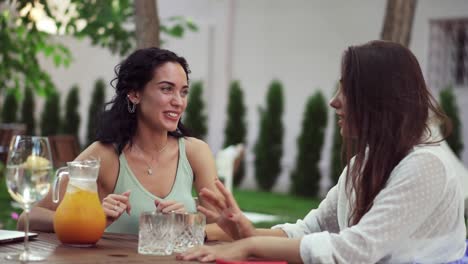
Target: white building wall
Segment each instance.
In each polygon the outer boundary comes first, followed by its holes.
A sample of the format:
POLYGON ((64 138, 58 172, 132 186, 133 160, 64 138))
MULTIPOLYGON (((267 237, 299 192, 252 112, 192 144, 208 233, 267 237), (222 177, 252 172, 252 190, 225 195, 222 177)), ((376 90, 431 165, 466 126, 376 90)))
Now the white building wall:
MULTIPOLYGON (((269 83, 275 78, 283 82, 285 98, 285 112, 283 118, 285 128, 283 170, 275 188, 278 191, 287 191, 289 187, 289 174, 293 168, 296 155, 296 139, 300 132, 306 98, 320 89, 329 99, 339 77, 339 70, 342 52, 349 45, 360 44, 379 37, 382 26, 386 4, 386 0, 367 0, 353 1, 331 0, 326 1, 294 0, 158 0, 161 20, 175 15, 192 17, 201 30, 197 33, 189 32, 181 39, 169 39, 163 36, 166 41, 164 47, 170 49, 187 58, 192 70, 191 80, 204 80, 209 126, 208 142, 214 153, 221 148, 224 138, 225 115, 230 76, 239 80, 244 91, 247 108, 248 131, 247 156, 248 174, 242 186, 249 188, 255 188, 252 150, 258 136, 258 106, 264 106, 266 93, 269 83)), ((64 42, 69 46, 76 60, 69 69, 56 69, 48 62, 44 63, 64 96, 71 85, 77 83, 81 89, 82 136, 84 139, 90 95, 95 80, 100 76, 109 82, 113 76, 113 67, 121 58, 111 55, 107 50, 90 46, 88 41, 79 42, 65 37, 64 42)), ((418 2, 414 24, 411 48, 418 58, 425 74, 427 67, 429 28, 429 19, 468 16, 468 0, 426 0, 418 2)), ((330 140, 333 118, 330 110, 328 134, 323 152, 324 159, 321 163, 324 175, 328 175, 330 140)), ((459 95, 461 112, 468 106, 468 96, 465 90, 459 95)), ((109 87, 106 94, 109 100, 113 92, 109 87)), ((464 162, 468 164, 468 153, 465 149, 464 162)), ((465 126, 465 142, 468 142, 468 132, 465 126)), ((329 183, 325 178, 323 187, 327 187, 329 183)), ((463 123, 468 124, 467 115, 463 123)))
MULTIPOLYGON (((283 170, 275 188, 278 191, 287 191, 289 187, 289 175, 294 166, 297 146, 296 140, 300 132, 306 98, 321 89, 326 98, 330 98, 338 80, 342 52, 348 45, 362 43, 378 37, 383 19, 385 5, 385 1, 309 1, 305 0, 283 1, 258 0, 256 1, 239 1, 236 20, 234 68, 234 77, 242 81, 248 107, 248 143, 249 151, 247 157, 249 164, 253 164, 254 158, 252 151, 258 135, 259 114, 256 107, 265 104, 265 96, 271 79, 277 78, 283 83, 285 98, 285 110, 283 118, 285 126, 284 151, 282 162, 283 170)), ((328 172, 330 138, 328 138, 322 155, 325 159, 321 163, 324 172, 328 172)), ((253 167, 249 166, 248 177, 243 184, 248 187, 253 186, 255 181, 253 167)), ((329 114, 329 123, 333 122, 332 110, 329 114)), ((329 185, 326 180, 323 185, 329 185)))
MULTIPOLYGON (((463 0, 437 1, 418 1, 413 28, 410 47, 418 59, 424 74, 427 75, 428 73, 429 43, 430 33, 429 21, 436 19, 463 18, 468 17, 468 1, 463 0)), ((468 115, 466 114, 468 109, 468 87, 456 87, 455 93, 459 109, 459 113, 462 126, 462 133, 465 145, 461 155, 461 158, 465 166, 468 167, 468 115)), ((439 96, 440 89, 446 87, 430 87, 437 100, 439 96)))

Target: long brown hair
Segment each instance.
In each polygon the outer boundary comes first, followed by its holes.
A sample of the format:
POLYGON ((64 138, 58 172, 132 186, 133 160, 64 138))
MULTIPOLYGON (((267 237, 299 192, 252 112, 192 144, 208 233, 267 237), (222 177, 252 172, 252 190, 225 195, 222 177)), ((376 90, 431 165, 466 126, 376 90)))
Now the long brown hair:
POLYGON ((350 199, 353 190, 355 195, 349 222, 353 225, 358 223, 365 213, 369 211, 373 204, 373 200, 384 187, 392 171, 397 165, 411 150, 414 146, 423 143, 427 143, 428 139, 424 139, 425 132, 431 133, 428 124, 429 118, 437 120, 442 124, 448 121, 446 116, 441 112, 426 85, 418 61, 410 50, 399 44, 385 41, 373 41, 362 45, 349 47, 344 53, 342 61, 342 90, 345 100, 345 116, 344 131, 348 131, 348 135, 344 135, 344 150, 347 167, 346 185, 350 199), (354 155, 354 161, 351 166, 350 162, 354 155))

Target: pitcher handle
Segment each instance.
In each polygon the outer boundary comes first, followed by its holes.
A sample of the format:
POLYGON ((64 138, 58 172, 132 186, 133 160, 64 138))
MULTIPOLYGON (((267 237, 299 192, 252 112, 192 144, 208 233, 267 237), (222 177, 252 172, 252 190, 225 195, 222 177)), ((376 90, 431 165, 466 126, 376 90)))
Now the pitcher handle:
POLYGON ((61 167, 56 171, 55 178, 53 186, 52 195, 53 193, 53 201, 54 203, 58 203, 59 201, 60 187, 60 183, 63 176, 63 174, 69 174, 67 170, 68 170, 68 167, 61 167))

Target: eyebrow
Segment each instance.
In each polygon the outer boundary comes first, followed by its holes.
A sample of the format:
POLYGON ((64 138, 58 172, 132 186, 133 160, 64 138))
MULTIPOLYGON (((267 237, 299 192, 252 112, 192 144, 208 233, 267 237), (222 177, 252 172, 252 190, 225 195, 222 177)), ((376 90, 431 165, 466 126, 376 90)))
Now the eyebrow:
MULTIPOLYGON (((157 83, 157 85, 162 84, 168 84, 174 86, 175 86, 175 83, 168 81, 161 81, 157 83)), ((185 88, 186 86, 187 88, 190 86, 187 85, 182 86, 185 88)))

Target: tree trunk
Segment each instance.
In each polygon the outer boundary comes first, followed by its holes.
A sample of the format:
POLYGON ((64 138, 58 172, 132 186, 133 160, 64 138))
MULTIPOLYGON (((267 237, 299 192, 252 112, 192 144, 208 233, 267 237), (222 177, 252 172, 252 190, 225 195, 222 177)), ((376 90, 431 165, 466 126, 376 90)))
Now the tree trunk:
POLYGON ((159 19, 157 5, 157 0, 134 0, 135 16, 136 34, 137 48, 159 47, 160 43, 159 34, 159 28, 160 24, 159 19))
POLYGON ((381 39, 396 42, 408 47, 410 42, 412 26, 417 2, 417 0, 387 0, 386 10, 384 23, 381 35, 381 39))

